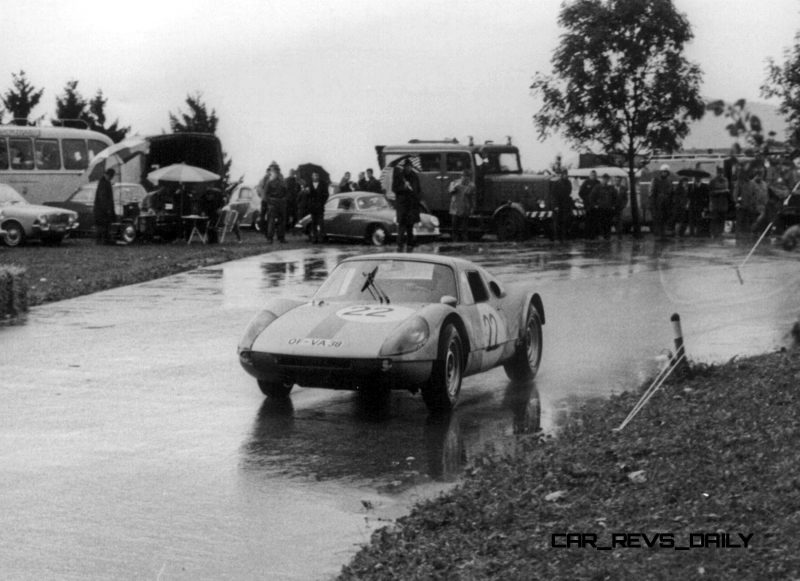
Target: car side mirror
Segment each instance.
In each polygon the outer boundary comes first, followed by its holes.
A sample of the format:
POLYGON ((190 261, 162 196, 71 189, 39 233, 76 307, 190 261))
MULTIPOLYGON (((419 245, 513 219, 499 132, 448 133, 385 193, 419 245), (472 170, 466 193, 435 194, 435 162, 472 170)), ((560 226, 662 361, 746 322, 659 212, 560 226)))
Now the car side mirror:
POLYGON ((441 303, 452 307, 456 307, 457 303, 457 298, 451 295, 445 295, 441 297, 440 302, 441 303))
POLYGON ((494 281, 490 281, 489 286, 492 293, 498 298, 503 298, 506 294, 504 290, 494 281))

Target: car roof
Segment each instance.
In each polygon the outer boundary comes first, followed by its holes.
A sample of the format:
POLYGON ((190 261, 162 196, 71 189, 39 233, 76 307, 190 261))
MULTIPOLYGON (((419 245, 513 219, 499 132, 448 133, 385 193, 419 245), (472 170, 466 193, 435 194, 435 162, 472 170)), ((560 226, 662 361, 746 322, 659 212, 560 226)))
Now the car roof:
POLYGON ((478 269, 478 266, 470 261, 460 258, 437 254, 414 253, 402 254, 394 252, 384 252, 386 253, 367 254, 346 258, 342 263, 348 262, 372 260, 399 260, 437 264, 451 267, 457 270, 472 269, 478 269))

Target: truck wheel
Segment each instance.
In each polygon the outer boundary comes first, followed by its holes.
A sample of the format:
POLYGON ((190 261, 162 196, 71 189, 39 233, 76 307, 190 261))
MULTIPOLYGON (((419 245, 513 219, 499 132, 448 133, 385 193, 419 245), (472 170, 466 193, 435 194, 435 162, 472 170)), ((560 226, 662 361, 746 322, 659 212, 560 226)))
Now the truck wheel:
POLYGON ((265 396, 275 399, 282 399, 288 397, 293 388, 294 384, 287 381, 282 381, 276 382, 261 380, 257 380, 259 388, 265 396))
POLYGON ((439 355, 433 366, 432 373, 428 383, 422 389, 422 396, 425 403, 431 413, 446 412, 454 408, 459 398, 465 362, 465 356, 462 339, 456 327, 452 323, 447 323, 442 330, 439 340, 439 355))
POLYGON ((540 315, 535 307, 531 305, 524 330, 522 340, 511 359, 504 366, 505 371, 510 380, 517 381, 532 379, 536 375, 541 360, 542 350, 542 328, 540 315))
POLYGON ((516 211, 512 210, 508 210, 501 213, 496 220, 496 227, 498 239, 502 241, 517 240, 523 238, 525 231, 525 219, 516 211))

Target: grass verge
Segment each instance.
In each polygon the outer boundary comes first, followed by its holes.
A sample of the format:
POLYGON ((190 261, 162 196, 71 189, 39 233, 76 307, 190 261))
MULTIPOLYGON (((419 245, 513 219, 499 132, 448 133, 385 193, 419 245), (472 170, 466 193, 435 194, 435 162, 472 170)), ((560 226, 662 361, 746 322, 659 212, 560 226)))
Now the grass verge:
POLYGON ((16 265, 26 268, 29 285, 28 301, 31 306, 70 298, 120 286, 142 282, 204 266, 268 252, 274 249, 286 249, 308 245, 305 237, 288 236, 286 244, 267 244, 263 235, 256 232, 244 231, 241 245, 230 234, 224 243, 214 245, 188 244, 180 241, 172 243, 137 243, 127 246, 97 246, 91 238, 68 239, 58 246, 50 246, 34 243, 18 248, 0 248, 0 265, 16 265))
POLYGON ((481 459, 469 472, 464 483, 446 495, 417 506, 410 515, 383 529, 343 569, 339 579, 800 579, 800 414, 800 352, 796 349, 697 370, 694 378, 673 381, 657 394, 623 432, 613 433, 639 397, 630 393, 586 405, 578 420, 556 438, 529 437, 514 457, 481 459), (624 537, 643 548, 618 547, 608 550, 551 547, 552 535, 562 533, 585 533, 597 535, 596 546, 611 546, 612 535, 645 533, 651 542, 656 533, 673 534, 675 546, 713 542, 724 537, 689 537, 694 534, 731 534, 730 541, 743 545, 738 534, 751 535, 748 548, 695 548, 688 550, 662 547, 663 536, 649 549, 643 537, 624 537))

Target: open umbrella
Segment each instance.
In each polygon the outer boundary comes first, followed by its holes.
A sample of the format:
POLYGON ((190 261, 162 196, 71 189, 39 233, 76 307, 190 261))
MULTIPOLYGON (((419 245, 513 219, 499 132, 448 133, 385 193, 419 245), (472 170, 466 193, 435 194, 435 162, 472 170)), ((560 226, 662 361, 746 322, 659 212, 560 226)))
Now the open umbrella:
POLYGON ((107 169, 124 164, 133 158, 138 155, 146 155, 149 151, 149 143, 144 137, 133 137, 110 146, 98 153, 91 161, 86 171, 89 181, 98 181, 102 175, 107 169))
POLYGON ((219 175, 199 167, 194 166, 183 163, 179 163, 163 167, 153 171, 148 174, 148 180, 154 183, 162 181, 185 183, 198 183, 215 181, 220 179, 219 175))
POLYGON ((318 173, 321 180, 326 183, 330 183, 330 175, 322 166, 311 163, 306 163, 298 166, 296 170, 299 178, 303 179, 307 183, 311 183, 311 177, 312 173, 318 173))
POLYGON ((699 169, 686 168, 688 169, 683 169, 676 171, 677 175, 684 177, 692 178, 696 177, 701 179, 705 178, 709 178, 712 176, 709 172, 699 169))

